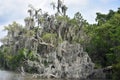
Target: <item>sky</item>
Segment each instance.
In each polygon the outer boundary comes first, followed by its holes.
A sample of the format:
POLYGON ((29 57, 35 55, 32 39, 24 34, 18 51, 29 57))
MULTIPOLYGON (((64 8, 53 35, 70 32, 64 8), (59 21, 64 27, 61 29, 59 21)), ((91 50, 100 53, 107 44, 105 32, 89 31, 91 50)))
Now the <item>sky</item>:
MULTIPOLYGON (((3 31, 5 25, 6 27, 7 25, 13 23, 11 22, 15 21, 23 25, 24 25, 24 18, 28 16, 27 10, 29 9, 28 6, 30 4, 31 4, 37 9, 41 8, 44 12, 47 12, 51 14, 54 14, 56 11, 52 9, 52 6, 50 6, 50 3, 53 2, 57 3, 57 0, 0 0, 0 39, 4 37, 7 33, 8 32, 3 31)), ((67 14, 68 16, 73 17, 76 12, 80 12, 85 20, 86 20, 90 23, 95 23, 96 12, 100 12, 106 14, 104 13, 108 13, 110 9, 114 10, 116 11, 120 6, 120 0, 63 0, 64 4, 68 7, 67 14)), ((0 44, 1 46, 1 42, 0 44)))

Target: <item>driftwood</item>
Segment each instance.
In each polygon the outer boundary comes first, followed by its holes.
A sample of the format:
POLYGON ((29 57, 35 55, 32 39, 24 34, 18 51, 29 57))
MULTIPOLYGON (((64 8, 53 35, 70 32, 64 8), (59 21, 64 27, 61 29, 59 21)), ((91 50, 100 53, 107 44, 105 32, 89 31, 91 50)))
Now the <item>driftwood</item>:
POLYGON ((112 66, 108 66, 102 69, 104 70, 102 71, 107 72, 112 71, 113 66, 112 68, 112 66))
POLYGON ((113 73, 112 72, 112 68, 114 67, 110 66, 106 66, 108 67, 98 69, 94 69, 94 70, 91 74, 86 77, 89 79, 93 79, 98 78, 96 79, 100 78, 104 80, 105 80, 106 76, 104 75, 109 74, 113 73))
POLYGON ((54 45, 50 43, 43 42, 39 42, 39 44, 49 46, 54 47, 54 45))

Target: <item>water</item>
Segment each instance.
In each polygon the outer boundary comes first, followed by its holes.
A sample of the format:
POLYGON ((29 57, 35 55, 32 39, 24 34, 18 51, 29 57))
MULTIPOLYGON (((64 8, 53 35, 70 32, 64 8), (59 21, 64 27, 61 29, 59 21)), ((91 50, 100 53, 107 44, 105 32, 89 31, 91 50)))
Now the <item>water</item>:
POLYGON ((20 73, 16 73, 8 71, 0 70, 0 80, 44 80, 42 79, 33 78, 33 75, 27 74, 24 75, 20 73))
MULTIPOLYGON (((40 78, 35 78, 35 77, 34 78, 32 74, 21 74, 21 73, 15 73, 15 72, 11 72, 11 71, 0 70, 0 80, 61 80, 61 79, 40 79, 40 78)), ((63 79, 62 80, 63 80, 63 79)))
MULTIPOLYGON (((12 72, 3 70, 0 70, 0 80, 64 80, 62 79, 42 79, 33 77, 33 75, 31 74, 24 74, 12 72)), ((85 80, 104 80, 104 79, 82 79, 85 80)), ((67 80, 83 80, 81 79, 64 79, 67 80)), ((109 80, 110 79, 106 79, 105 80, 109 80)))

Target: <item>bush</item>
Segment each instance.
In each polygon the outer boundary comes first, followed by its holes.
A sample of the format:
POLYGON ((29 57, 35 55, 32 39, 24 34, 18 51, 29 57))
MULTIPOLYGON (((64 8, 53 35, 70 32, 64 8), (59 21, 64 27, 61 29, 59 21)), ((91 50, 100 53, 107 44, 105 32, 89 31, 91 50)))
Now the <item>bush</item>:
POLYGON ((113 65, 113 80, 120 80, 120 62, 117 64, 113 65))
POLYGON ((57 35, 56 34, 50 33, 44 33, 42 37, 43 40, 48 43, 54 42, 55 44, 56 40, 55 42, 57 35))

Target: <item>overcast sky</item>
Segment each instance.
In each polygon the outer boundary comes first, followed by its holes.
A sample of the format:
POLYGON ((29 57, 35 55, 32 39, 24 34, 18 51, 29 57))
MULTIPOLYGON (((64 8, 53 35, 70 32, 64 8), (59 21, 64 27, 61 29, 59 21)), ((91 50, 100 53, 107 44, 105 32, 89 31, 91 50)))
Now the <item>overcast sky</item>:
MULTIPOLYGON (((15 21, 21 24, 24 24, 24 19, 27 15, 28 17, 27 9, 28 11, 28 5, 31 4, 36 8, 40 8, 44 10, 42 11, 49 12, 51 14, 55 12, 56 11, 53 11, 51 6, 50 5, 50 4, 52 1, 57 2, 57 0, 0 0, 0 38, 3 38, 6 34, 7 33, 3 31, 5 25, 7 25, 13 22, 14 21, 15 21)), ((71 17, 73 17, 75 13, 79 11, 82 15, 84 18, 85 19, 90 23, 94 23, 95 22, 96 12, 107 13, 108 13, 110 9, 115 10, 120 7, 120 0, 64 0, 64 3, 67 5, 68 9, 67 14, 71 17)), ((1 46, 1 42, 0 44, 1 46)))

